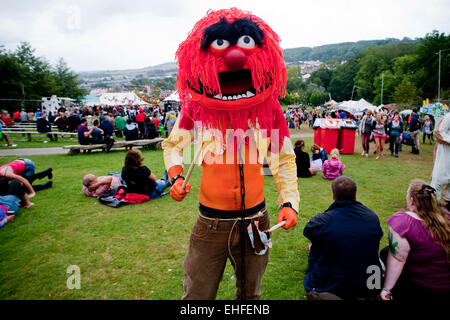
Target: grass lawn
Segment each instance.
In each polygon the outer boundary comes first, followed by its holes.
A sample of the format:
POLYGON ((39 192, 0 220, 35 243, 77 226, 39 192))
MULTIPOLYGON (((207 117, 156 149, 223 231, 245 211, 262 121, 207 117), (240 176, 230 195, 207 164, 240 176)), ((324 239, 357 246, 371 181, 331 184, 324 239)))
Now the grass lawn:
MULTIPOLYGON (((81 191, 81 179, 87 173, 101 175, 122 170, 125 151, 113 151, 109 154, 101 153, 70 155, 28 156, 36 162, 38 171, 50 167, 54 168, 53 188, 38 192, 33 201, 35 205, 29 209, 20 209, 16 219, 0 230, 0 299, 179 299, 183 292, 183 271, 182 264, 188 247, 190 232, 197 215, 199 186, 202 168, 196 168, 191 178, 192 191, 182 203, 174 202, 169 195, 143 204, 126 206, 116 209, 104 206, 95 199, 84 196, 81 191), (70 265, 79 265, 81 272, 81 290, 69 290, 65 284, 69 275, 65 272, 70 265)), ((432 168, 432 145, 423 145, 420 156, 411 154, 409 146, 404 146, 399 158, 390 157, 389 153, 381 160, 376 161, 373 154, 367 159, 360 156, 360 141, 358 136, 354 155, 343 155, 342 160, 346 166, 344 173, 356 181, 358 188, 357 199, 379 215, 384 234, 380 249, 387 245, 387 225, 385 221, 395 212, 405 207, 405 193, 411 178, 420 178, 428 181, 432 168)), ((302 232, 306 222, 314 215, 327 209, 332 202, 330 182, 319 176, 298 180, 301 200, 299 224, 288 231, 281 229, 274 232, 269 264, 263 278, 262 299, 305 299, 303 281, 307 264, 307 255, 305 249, 308 243, 302 232)), ((228 262, 217 296, 218 299, 233 299, 235 288, 232 268, 228 262)), ((161 150, 142 150, 146 164, 160 178, 164 169, 161 150)), ((272 177, 265 177, 265 193, 272 224, 276 222, 276 190, 272 177)), ((15 158, 0 156, 0 165, 9 162, 15 158)), ((311 146, 314 138, 305 138, 307 149, 311 146)))

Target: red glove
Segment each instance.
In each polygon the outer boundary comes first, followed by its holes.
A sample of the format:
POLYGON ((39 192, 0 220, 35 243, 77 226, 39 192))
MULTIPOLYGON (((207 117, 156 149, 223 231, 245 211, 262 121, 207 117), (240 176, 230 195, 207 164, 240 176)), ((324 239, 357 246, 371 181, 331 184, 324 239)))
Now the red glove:
POLYGON ((191 185, 188 181, 187 183, 184 189, 183 189, 182 185, 184 181, 184 179, 180 178, 178 178, 172 186, 170 190, 170 194, 172 198, 173 199, 177 201, 182 201, 185 197, 190 191, 191 187, 191 185))
POLYGON ((297 223, 297 215, 295 211, 291 208, 287 207, 284 207, 279 213, 277 221, 277 224, 283 221, 284 220, 286 220, 286 222, 283 226, 283 228, 287 230, 288 229, 295 226, 297 223))

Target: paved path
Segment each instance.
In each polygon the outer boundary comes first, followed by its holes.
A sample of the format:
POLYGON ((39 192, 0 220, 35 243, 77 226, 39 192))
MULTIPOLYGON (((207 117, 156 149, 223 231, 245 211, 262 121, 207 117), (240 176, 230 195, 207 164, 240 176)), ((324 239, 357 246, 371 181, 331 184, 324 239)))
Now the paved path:
POLYGON ((301 138, 314 137, 314 133, 291 133, 290 136, 292 138, 301 138))
POLYGON ((18 148, 4 149, 0 149, 0 156, 16 156, 37 155, 63 154, 68 153, 68 150, 66 150, 61 147, 52 147, 48 148, 18 148))

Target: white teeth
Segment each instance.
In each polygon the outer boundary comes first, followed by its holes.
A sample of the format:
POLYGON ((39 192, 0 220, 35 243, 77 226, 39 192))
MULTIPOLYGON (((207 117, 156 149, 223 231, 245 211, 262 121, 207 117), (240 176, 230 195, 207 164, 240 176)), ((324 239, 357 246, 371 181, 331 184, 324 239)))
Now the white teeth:
POLYGON ((222 99, 221 98, 220 94, 218 94, 214 96, 214 98, 218 99, 222 99))
POLYGON ((227 96, 223 96, 222 99, 223 100, 228 100, 227 96))
POLYGON ((233 97, 233 100, 236 100, 237 98, 237 96, 235 94, 233 97))
POLYGON ((245 98, 247 97, 246 94, 242 94, 242 97, 245 98))
POLYGON ((251 92, 249 91, 247 91, 246 95, 247 93, 247 97, 251 97, 255 95, 251 92))
POLYGON ((237 98, 237 99, 241 99, 242 97, 242 95, 238 95, 237 98))

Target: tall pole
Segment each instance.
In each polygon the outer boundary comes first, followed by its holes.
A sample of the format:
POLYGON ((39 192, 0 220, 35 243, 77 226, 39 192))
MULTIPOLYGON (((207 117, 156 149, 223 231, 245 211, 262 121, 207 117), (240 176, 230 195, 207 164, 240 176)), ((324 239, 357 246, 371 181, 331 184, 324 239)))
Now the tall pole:
POLYGON ((383 105, 383 94, 384 78, 384 73, 382 73, 382 79, 381 94, 381 101, 380 105, 383 105))
POLYGON ((353 95, 355 87, 355 86, 354 84, 352 91, 351 100, 353 100, 353 95))
POLYGON ((438 103, 440 103, 440 80, 441 64, 441 51, 443 50, 439 50, 439 63, 438 80, 438 103))

